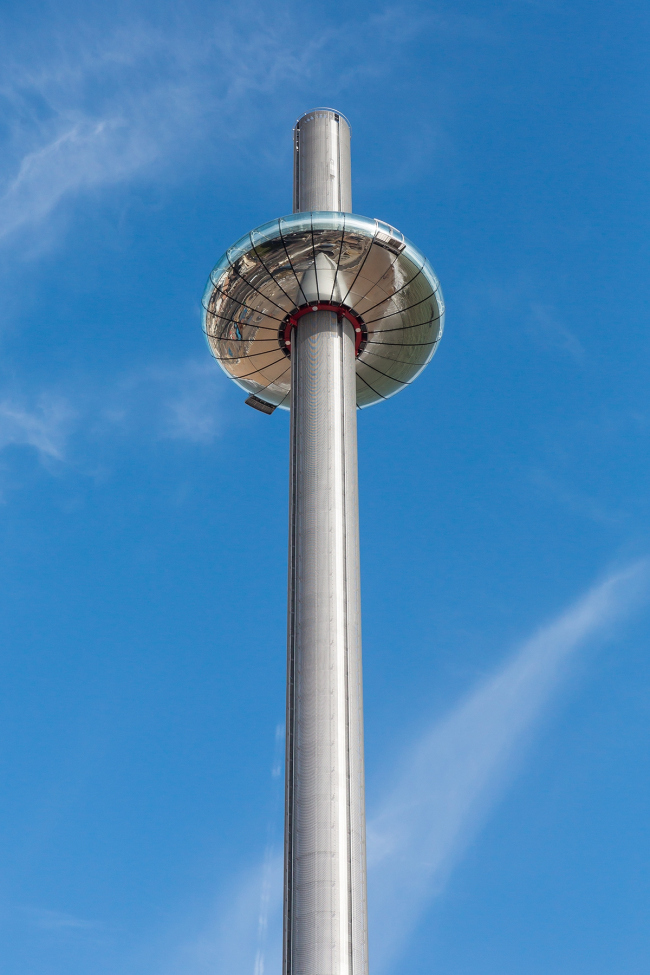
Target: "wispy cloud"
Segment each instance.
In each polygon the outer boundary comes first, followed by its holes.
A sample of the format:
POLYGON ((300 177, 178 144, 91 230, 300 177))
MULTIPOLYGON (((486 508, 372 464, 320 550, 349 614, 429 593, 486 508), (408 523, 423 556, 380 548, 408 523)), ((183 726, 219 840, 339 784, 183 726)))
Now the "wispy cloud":
POLYGON ((253 975, 265 975, 267 968, 267 953, 269 949, 269 930, 274 927, 277 932, 278 925, 272 923, 278 918, 281 904, 281 890, 277 879, 282 867, 282 855, 278 853, 276 831, 277 813, 282 792, 280 778, 283 767, 285 728, 284 724, 278 724, 276 728, 274 754, 271 772, 274 784, 274 800, 267 828, 267 840, 264 858, 258 924, 257 948, 253 975))
POLYGON ((281 776, 283 768, 284 724, 277 724, 275 732, 274 751, 271 772, 273 794, 267 828, 266 846, 261 864, 245 870, 231 888, 224 891, 212 910, 210 918, 199 935, 187 938, 160 975, 230 975, 234 972, 251 975, 266 975, 279 972, 279 962, 281 951, 283 854, 276 834, 279 808, 283 793, 281 776))
MULTIPOLYGON (((577 652, 600 638, 613 635, 615 623, 622 621, 635 605, 648 598, 649 564, 645 559, 607 576, 565 611, 523 643, 496 672, 468 694, 443 720, 437 722, 403 752, 377 806, 368 813, 368 838, 371 964, 374 973, 396 971, 400 952, 431 901, 442 893, 452 871, 504 791, 536 726, 570 670, 570 664, 577 652)), ((188 942, 174 967, 164 970, 164 975, 229 975, 234 971, 255 975, 258 960, 260 891, 262 896, 269 941, 267 971, 280 972, 282 856, 276 853, 254 870, 247 871, 224 897, 201 936, 188 942)))
POLYGON ((0 84, 0 97, 6 108, 5 172, 0 171, 0 240, 44 220, 65 197, 144 176, 168 174, 181 162, 195 167, 202 158, 214 166, 222 154, 193 152, 219 134, 219 145, 251 142, 251 120, 259 111, 259 95, 281 96, 289 78, 308 77, 316 70, 315 48, 327 42, 321 30, 319 37, 306 41, 292 33, 289 9, 270 16, 262 4, 252 4, 257 14, 242 19, 235 9, 221 10, 213 23, 206 23, 203 11, 197 24, 189 9, 182 24, 170 11, 164 31, 135 17, 127 27, 91 30, 67 25, 65 43, 48 47, 45 57, 40 44, 36 61, 24 48, 19 58, 7 49, 0 84))
POLYGON ((17 173, 6 183, 0 199, 0 239, 5 238, 24 225, 36 223, 46 217, 65 195, 109 183, 115 183, 131 175, 156 156, 156 147, 141 133, 135 134, 125 118, 91 118, 73 121, 61 120, 54 134, 43 132, 43 143, 25 155, 20 161, 17 173))
POLYGON ((577 337, 560 319, 551 307, 537 303, 532 303, 528 322, 530 331, 539 341, 548 346, 559 349, 567 354, 579 365, 584 364, 586 354, 584 346, 577 337))
MULTIPOLYGON (((274 933, 277 937, 277 922, 281 900, 282 868, 282 857, 277 853, 269 864, 265 863, 244 872, 219 898, 210 913, 210 918, 198 936, 188 938, 176 952, 172 951, 170 960, 162 966, 159 975, 231 975, 236 972, 245 975, 253 975, 258 961, 258 934, 260 899, 260 892, 265 886, 270 866, 270 888, 273 892, 273 905, 276 923, 274 933)), ((279 945, 274 943, 274 954, 277 958, 279 945)), ((279 971, 279 966, 274 965, 274 970, 279 971)))
POLYGON ((11 445, 26 445, 34 448, 45 459, 62 460, 66 443, 75 418, 75 412, 64 398, 51 394, 40 394, 34 405, 29 406, 20 400, 8 397, 0 401, 0 450, 11 445))
POLYGON ((161 41, 155 31, 134 30, 130 36, 121 31, 92 38, 86 29, 76 38, 71 30, 64 45, 55 45, 35 62, 24 50, 20 58, 6 50, 0 96, 4 104, 7 134, 0 194, 0 241, 22 227, 42 222, 65 196, 123 180, 143 170, 159 157, 165 146, 164 103, 171 116, 177 109, 172 76, 153 71, 147 76, 143 68, 150 61, 161 41))
POLYGON ((530 481, 543 493, 545 498, 562 505, 585 518, 602 525, 618 525, 626 518, 625 512, 617 509, 610 508, 594 496, 590 496, 587 492, 576 489, 575 485, 564 482, 560 477, 552 475, 544 469, 537 468, 530 471, 530 481))
POLYGON ((568 664, 575 653, 623 617, 637 600, 648 597, 648 563, 644 560, 609 576, 551 623, 527 640, 501 669, 468 695, 444 720, 436 724, 411 746, 401 760, 398 771, 384 798, 369 819, 369 888, 374 971, 388 971, 432 897, 441 892, 451 871, 499 797, 532 730, 568 670, 568 664))
MULTIPOLYGON (((427 28, 446 33, 471 35, 487 29, 482 21, 470 21, 450 11, 441 17, 432 11, 406 12, 394 6, 361 19, 352 14, 342 23, 337 17, 314 26, 313 11, 291 1, 273 7, 254 1, 243 11, 219 4, 212 22, 206 22, 204 10, 164 8, 156 26, 133 15, 131 23, 68 23, 52 45, 53 24, 42 23, 43 35, 14 37, 1 48, 0 95, 5 120, 3 161, 0 165, 0 241, 8 239, 17 231, 41 223, 66 197, 137 178, 172 173, 187 175, 187 169, 203 164, 213 167, 230 154, 223 147, 236 145, 239 152, 273 154, 274 137, 269 138, 269 116, 282 120, 289 105, 292 113, 312 107, 314 89, 334 93, 395 70, 397 49, 406 49, 427 28), (325 52, 334 49, 347 64, 346 72, 332 76, 325 52), (304 91, 305 103, 296 107, 296 95, 304 91)), ((423 156, 420 142, 414 158, 423 156)))
POLYGON ((105 394, 95 428, 100 436, 110 436, 121 430, 126 434, 133 434, 139 430, 158 440, 177 440, 197 444, 211 443, 221 430, 221 417, 220 400, 225 383, 223 375, 207 355, 203 362, 191 359, 174 365, 158 364, 119 378, 105 394))
POLYGON ((98 930, 104 926, 99 922, 85 919, 58 911, 45 909, 27 908, 25 913, 34 927, 44 931, 65 933, 98 930))
POLYGON ((93 387, 89 380, 78 380, 73 388, 62 391, 45 391, 31 397, 13 392, 5 394, 0 400, 0 452, 12 446, 24 446, 34 449, 42 463, 51 470, 60 470, 63 463, 83 471, 100 459, 112 443, 120 440, 177 441, 199 446, 213 442, 222 430, 221 396, 224 388, 224 381, 213 361, 206 357, 206 361, 188 360, 172 365, 160 363, 115 379, 105 387, 93 387))

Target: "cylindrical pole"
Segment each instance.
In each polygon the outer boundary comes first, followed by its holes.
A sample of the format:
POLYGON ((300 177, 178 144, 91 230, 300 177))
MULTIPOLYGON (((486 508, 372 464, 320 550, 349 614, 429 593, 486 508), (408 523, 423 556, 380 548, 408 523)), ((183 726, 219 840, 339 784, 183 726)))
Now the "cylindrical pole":
MULTIPOLYGON (((368 975, 359 557, 356 415, 355 335, 350 322, 327 309, 303 316, 292 334, 292 353, 287 732, 285 838, 284 975, 368 975)), ((319 109, 299 121, 301 159, 295 169, 295 199, 300 209, 340 209, 329 205, 333 191, 349 203, 349 129, 342 115, 319 109), (341 140, 332 136, 344 129, 347 138, 347 177, 321 187, 319 173, 333 171, 341 157, 341 140), (308 124, 312 126, 308 140, 301 135, 308 124)))
POLYGON ((345 116, 330 109, 316 109, 301 116, 294 129, 294 183, 293 212, 324 211, 352 212, 351 191, 350 128, 345 116))

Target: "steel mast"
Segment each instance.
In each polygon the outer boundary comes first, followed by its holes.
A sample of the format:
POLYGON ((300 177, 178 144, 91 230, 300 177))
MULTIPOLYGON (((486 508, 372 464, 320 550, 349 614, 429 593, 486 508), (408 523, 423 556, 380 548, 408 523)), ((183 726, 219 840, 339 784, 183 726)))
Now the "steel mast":
POLYGON ((247 394, 246 403, 264 414, 290 409, 290 488, 287 717, 283 975, 364 975, 368 974, 356 411, 384 401, 408 387, 431 361, 444 329, 444 301, 437 276, 425 256, 397 229, 382 221, 351 213, 350 130, 345 117, 331 109, 317 109, 300 117, 294 129, 294 212, 256 227, 229 247, 212 270, 203 295, 203 326, 212 354, 226 374, 247 394))
MULTIPOLYGON (((304 314, 292 335, 291 364, 290 497, 284 915, 284 975, 367 975, 368 970, 358 504, 355 342, 355 328, 347 318, 330 309, 304 314)), ((294 129, 294 212, 315 211, 351 212, 350 133, 347 121, 338 113, 317 110, 300 119, 294 129)), ((326 256, 315 262, 315 277, 333 276, 326 256)))

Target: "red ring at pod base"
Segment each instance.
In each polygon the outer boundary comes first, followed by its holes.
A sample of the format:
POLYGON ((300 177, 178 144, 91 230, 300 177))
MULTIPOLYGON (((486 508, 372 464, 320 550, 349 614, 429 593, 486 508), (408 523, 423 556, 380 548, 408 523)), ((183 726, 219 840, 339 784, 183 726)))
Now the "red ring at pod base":
POLYGON ((359 355, 362 346, 367 339, 367 329, 363 320, 346 306, 321 301, 302 306, 288 315, 279 331, 280 346, 288 356, 291 349, 291 330, 297 326, 299 319, 310 313, 323 310, 335 312, 339 318, 345 317, 352 325, 355 331, 355 357, 359 355))

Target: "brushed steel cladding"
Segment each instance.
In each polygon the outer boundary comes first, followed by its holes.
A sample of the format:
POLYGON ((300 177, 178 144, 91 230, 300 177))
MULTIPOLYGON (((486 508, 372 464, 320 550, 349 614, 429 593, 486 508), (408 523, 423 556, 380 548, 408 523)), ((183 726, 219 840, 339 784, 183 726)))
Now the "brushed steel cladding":
MULTIPOLYGON (((434 270, 419 250, 396 229, 377 220, 340 212, 301 212, 276 220, 257 228, 230 248, 214 268, 205 290, 203 325, 212 352, 226 373, 248 392, 273 405, 289 409, 291 382, 291 351, 281 339, 290 314, 320 301, 345 307, 361 318, 365 331, 356 361, 356 402, 359 409, 383 401, 411 384, 432 358, 444 328, 444 299, 434 270)), ((303 327, 301 319, 293 333, 303 327)))
POLYGON ((352 212, 351 192, 350 127, 344 116, 330 109, 316 109, 305 114, 298 120, 294 129, 294 195, 293 212, 318 210, 352 212))
POLYGON ((355 332, 350 322, 329 311, 318 311, 302 317, 294 340, 292 360, 288 661, 284 975, 368 975, 367 934, 359 554, 355 371, 355 332))

